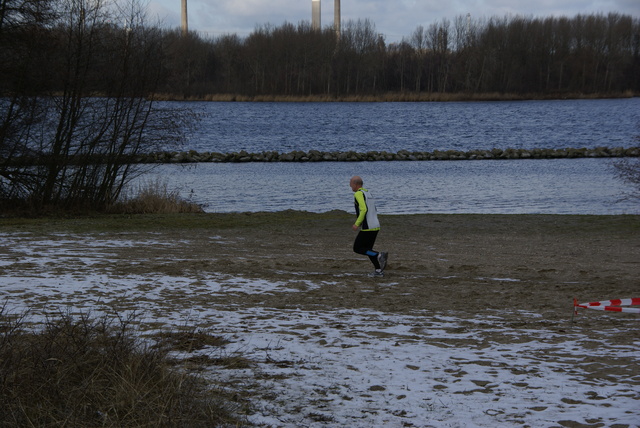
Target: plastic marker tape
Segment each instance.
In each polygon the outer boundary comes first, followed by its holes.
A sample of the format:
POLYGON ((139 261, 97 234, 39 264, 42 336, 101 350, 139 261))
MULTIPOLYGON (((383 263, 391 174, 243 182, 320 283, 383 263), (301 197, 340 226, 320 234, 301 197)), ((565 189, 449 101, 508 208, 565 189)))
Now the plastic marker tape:
POLYGON ((574 301, 574 306, 584 308, 617 312, 636 313, 640 313, 640 308, 623 307, 628 306, 640 305, 640 298, 632 298, 630 299, 619 299, 596 302, 593 302, 578 304, 574 301))

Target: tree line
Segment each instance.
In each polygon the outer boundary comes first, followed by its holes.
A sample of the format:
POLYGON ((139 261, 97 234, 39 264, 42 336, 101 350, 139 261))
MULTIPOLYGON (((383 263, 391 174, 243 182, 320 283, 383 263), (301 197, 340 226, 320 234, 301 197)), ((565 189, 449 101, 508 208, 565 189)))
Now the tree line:
POLYGON ((607 94, 640 91, 640 19, 616 13, 541 18, 514 16, 474 19, 460 15, 452 21, 444 19, 425 28, 420 26, 399 43, 387 43, 370 20, 349 21, 343 24, 339 37, 330 26, 319 32, 307 23, 259 26, 245 39, 232 34, 208 39, 193 33, 184 38, 177 32, 166 34, 166 41, 171 50, 171 60, 166 64, 170 79, 162 86, 166 92, 198 97, 214 94, 301 96, 325 95, 338 97, 390 93, 503 93, 560 96, 570 94, 607 94))
POLYGON ((398 43, 387 43, 370 20, 345 21, 338 36, 331 26, 318 31, 308 22, 260 25, 246 37, 230 34, 209 38, 194 31, 184 35, 179 29, 168 30, 149 24, 138 1, 86 0, 0 0, 0 93, 13 93, 26 89, 38 94, 64 91, 72 79, 84 79, 82 91, 110 95, 115 90, 135 96, 159 92, 170 96, 203 98, 215 94, 235 94, 244 96, 343 97, 392 93, 487 93, 559 96, 575 94, 608 94, 640 91, 640 18, 617 13, 582 15, 571 17, 536 17, 514 16, 479 18, 460 16, 417 28, 398 43), (68 58, 73 38, 88 38, 77 58, 68 58), (75 61, 83 75, 68 75, 69 61, 75 61))

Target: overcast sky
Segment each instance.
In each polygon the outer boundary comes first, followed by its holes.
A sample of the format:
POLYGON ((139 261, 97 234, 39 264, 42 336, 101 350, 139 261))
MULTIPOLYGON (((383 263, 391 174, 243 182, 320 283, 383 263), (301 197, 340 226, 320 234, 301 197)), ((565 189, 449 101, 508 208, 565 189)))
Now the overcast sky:
MULTIPOLYGON (((408 37, 420 24, 426 28, 431 24, 446 19, 452 21, 458 16, 466 16, 469 12, 473 18, 513 15, 544 17, 553 16, 573 16, 583 14, 616 12, 640 18, 640 0, 430 0, 341 0, 342 21, 368 19, 375 24, 377 31, 385 35, 387 42, 395 42, 408 37)), ((286 22, 297 24, 302 21, 311 21, 311 0, 188 0, 189 29, 213 36, 228 34, 249 35, 258 25, 269 24, 279 26, 286 22)), ((180 27, 181 0, 149 0, 149 17, 160 20, 167 27, 180 27)), ((321 23, 323 27, 332 25, 334 0, 321 0, 321 23)))

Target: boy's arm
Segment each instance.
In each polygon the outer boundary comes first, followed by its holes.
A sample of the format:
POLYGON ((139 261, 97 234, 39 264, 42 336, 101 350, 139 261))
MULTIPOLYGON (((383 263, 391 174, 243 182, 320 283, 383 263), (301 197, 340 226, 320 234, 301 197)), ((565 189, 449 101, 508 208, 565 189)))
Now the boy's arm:
POLYGON ((354 196, 358 204, 359 210, 359 214, 354 225, 356 228, 360 226, 364 221, 366 214, 367 210, 367 206, 365 201, 365 197, 361 191, 357 191, 354 196))

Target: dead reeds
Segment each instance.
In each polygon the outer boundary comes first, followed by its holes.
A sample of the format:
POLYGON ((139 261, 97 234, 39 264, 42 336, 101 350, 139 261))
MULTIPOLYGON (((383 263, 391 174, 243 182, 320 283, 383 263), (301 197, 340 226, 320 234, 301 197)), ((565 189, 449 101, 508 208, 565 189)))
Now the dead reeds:
POLYGON ((191 213, 203 213, 202 207, 195 203, 182 198, 177 190, 169 190, 168 185, 160 180, 153 180, 140 184, 134 196, 123 196, 121 200, 110 206, 107 210, 108 213, 119 214, 147 214, 151 213, 160 214, 191 213))
POLYGON ((635 92, 629 91, 610 93, 584 93, 578 92, 546 93, 542 94, 528 93, 478 92, 420 92, 404 91, 402 92, 391 92, 372 94, 337 95, 333 94, 291 95, 264 94, 258 95, 229 94, 225 93, 186 97, 177 94, 159 93, 152 96, 153 100, 170 101, 201 101, 224 102, 453 102, 476 101, 514 101, 537 100, 576 99, 627 98, 637 96, 635 92))
POLYGON ((172 366, 168 354, 172 348, 147 345, 135 335, 129 321, 117 318, 115 322, 105 318, 95 320, 85 316, 73 317, 65 313, 47 320, 41 329, 28 329, 25 316, 11 316, 0 307, 0 410, 0 426, 7 427, 31 426, 82 427, 110 426, 209 427, 242 426, 242 422, 236 417, 228 399, 201 378, 172 366))

